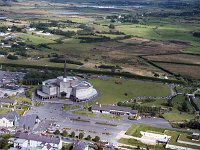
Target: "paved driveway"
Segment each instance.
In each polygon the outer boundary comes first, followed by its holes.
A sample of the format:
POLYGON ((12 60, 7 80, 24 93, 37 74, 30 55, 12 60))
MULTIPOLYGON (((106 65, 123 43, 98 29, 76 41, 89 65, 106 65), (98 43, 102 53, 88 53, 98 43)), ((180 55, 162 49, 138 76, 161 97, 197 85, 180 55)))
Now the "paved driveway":
POLYGON ((60 129, 67 128, 69 133, 73 131, 75 131, 78 135, 80 132, 84 132, 85 136, 90 135, 93 137, 97 136, 96 135, 100 136, 102 140, 105 140, 110 142, 111 143, 116 144, 117 142, 115 138, 121 131, 125 131, 133 124, 144 124, 151 125, 159 127, 171 128, 170 124, 165 120, 160 118, 143 118, 140 120, 128 120, 126 116, 124 119, 120 121, 104 119, 98 116, 94 117, 81 116, 73 114, 71 111, 62 111, 62 108, 63 104, 56 104, 46 103, 42 106, 38 107, 34 107, 26 114, 37 114, 42 121, 39 126, 34 130, 38 132, 45 130, 48 126, 50 120, 55 122, 60 125, 60 129), (112 126, 96 124, 96 122, 114 124, 117 126, 112 126), (74 121, 70 120, 73 118, 75 119, 79 118, 83 120, 88 120, 89 122, 74 121))

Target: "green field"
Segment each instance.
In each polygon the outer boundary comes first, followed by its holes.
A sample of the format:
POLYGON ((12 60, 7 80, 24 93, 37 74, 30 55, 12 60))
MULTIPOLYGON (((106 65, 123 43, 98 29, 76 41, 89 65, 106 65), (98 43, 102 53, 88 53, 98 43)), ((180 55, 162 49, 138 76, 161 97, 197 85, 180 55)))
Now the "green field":
POLYGON ((124 144, 132 146, 129 148, 132 149, 133 149, 134 146, 136 150, 137 149, 139 145, 140 148, 147 148, 148 146, 149 149, 158 150, 167 150, 162 146, 164 145, 157 145, 153 146, 144 144, 139 141, 138 141, 134 139, 132 139, 122 138, 118 140, 118 142, 124 144))
MULTIPOLYGON (((174 145, 187 147, 192 148, 198 149, 198 146, 194 146, 186 144, 182 144, 177 142, 178 138, 181 140, 189 142, 198 143, 199 143, 199 141, 195 142, 189 139, 188 140, 188 136, 191 136, 191 133, 178 131, 172 131, 167 129, 155 127, 141 124, 142 125, 133 125, 127 130, 126 134, 131 136, 140 137, 141 137, 140 131, 149 132, 154 132, 160 134, 165 134, 169 136, 171 136, 169 143, 170 144, 174 145)), ((141 144, 142 147, 142 143, 139 142, 133 139, 123 139, 123 138, 119 140, 119 142, 125 144, 133 146, 137 146, 137 144, 141 144)), ((154 147, 157 148, 157 147, 158 146, 154 147)))
POLYGON ((79 109, 81 107, 78 105, 74 105, 64 104, 62 108, 63 111, 72 110, 79 109))
POLYGON ((120 35, 110 34, 96 34, 98 35, 105 36, 111 38, 111 39, 122 38, 124 37, 124 35, 120 35))
POLYGON ((91 112, 87 110, 80 110, 72 112, 77 115, 80 115, 92 117, 96 116, 96 114, 91 112))
POLYGON ((137 137, 141 137, 140 131, 142 131, 147 132, 145 131, 160 133, 158 134, 164 133, 165 129, 164 128, 160 128, 146 125, 141 124, 139 125, 133 125, 129 128, 125 134, 137 137))
POLYGON ((195 118, 195 115, 193 114, 183 113, 179 114, 181 113, 177 113, 169 112, 170 113, 165 113, 163 116, 166 120, 171 121, 181 121, 190 120, 195 118))
POLYGON ((31 105, 32 103, 30 99, 25 97, 13 96, 15 97, 11 97, 11 99, 16 100, 18 103, 29 104, 31 105))
POLYGON ((54 41, 58 39, 61 38, 61 36, 55 35, 47 36, 34 34, 33 36, 31 33, 19 33, 18 36, 23 39, 27 41, 29 44, 33 44, 35 45, 43 43, 57 43, 54 41))
POLYGON ((167 102, 167 100, 165 99, 154 99, 150 102, 141 102, 140 105, 143 106, 151 106, 149 107, 157 106, 157 107, 161 106, 165 106, 167 102))
MULTIPOLYGON (((0 110, 0 114, 6 114, 11 111, 13 110, 10 108, 1 108, 0 110)), ((23 109, 18 109, 14 110, 20 115, 24 115, 22 114, 27 110, 23 109)))
POLYGON ((192 114, 192 110, 193 110, 192 106, 188 100, 185 100, 185 96, 183 95, 180 95, 176 96, 176 97, 172 99, 172 102, 173 106, 172 111, 171 111, 167 113, 163 114, 163 116, 166 120, 173 121, 183 121, 193 119, 196 117, 194 116, 196 115, 192 114), (183 112, 179 113, 181 112, 177 109, 179 105, 180 107, 184 101, 185 103, 186 101, 189 111, 191 111, 187 113, 183 112))
POLYGON ((196 149, 200 149, 198 148, 200 147, 191 145, 185 144, 184 144, 177 142, 178 138, 180 135, 181 133, 182 135, 182 132, 174 131, 165 130, 167 131, 163 132, 167 135, 171 136, 171 138, 169 142, 169 144, 180 146, 191 148, 196 149))
POLYGON ((195 30, 200 30, 200 27, 197 25, 179 24, 173 25, 169 24, 165 24, 159 23, 161 24, 151 24, 145 25, 135 24, 125 25, 127 24, 117 25, 116 28, 117 30, 126 34, 127 35, 132 35, 138 37, 147 38, 147 39, 166 40, 177 40, 181 41, 190 42, 192 46, 192 47, 186 49, 186 51, 196 52, 200 53, 199 48, 200 46, 199 41, 200 43, 200 39, 196 37, 193 37, 191 33, 195 30))
POLYGON ((165 96, 170 95, 170 89, 164 84, 152 82, 143 81, 135 80, 127 80, 116 78, 110 78, 105 80, 97 79, 93 79, 89 81, 94 85, 94 86, 100 94, 100 98, 97 99, 98 103, 105 104, 115 104, 118 102, 132 99, 133 98, 139 96, 165 96), (127 97, 126 95, 125 93, 127 93, 127 97))
POLYGON ((10 111, 12 110, 8 108, 1 108, 0 110, 0 114, 5 114, 9 112, 10 111))
POLYGON ((100 117, 105 119, 114 120, 122 120, 122 116, 117 116, 106 114, 100 114, 100 117))
POLYGON ((179 140, 188 142, 200 144, 200 141, 198 141, 192 140, 192 134, 182 133, 184 134, 180 134, 179 139, 179 140))

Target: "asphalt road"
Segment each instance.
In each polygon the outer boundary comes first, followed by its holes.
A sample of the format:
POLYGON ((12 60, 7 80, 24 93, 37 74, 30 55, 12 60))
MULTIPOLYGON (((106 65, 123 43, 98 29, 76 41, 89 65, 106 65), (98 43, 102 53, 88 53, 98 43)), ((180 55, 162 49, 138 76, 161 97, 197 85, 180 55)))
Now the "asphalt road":
POLYGON ((62 111, 62 108, 63 104, 57 104, 45 103, 43 106, 37 107, 34 106, 27 114, 38 114, 39 118, 43 121, 33 130, 36 132, 41 132, 48 128, 49 126, 49 121, 54 121, 61 126, 58 129, 69 128, 68 132, 70 133, 74 130, 78 136, 79 132, 84 132, 85 136, 90 135, 93 137, 98 136, 100 136, 102 141, 103 140, 110 142, 108 143, 116 144, 117 142, 115 138, 121 131, 126 131, 131 125, 136 124, 145 124, 154 126, 167 128, 171 128, 170 124, 165 120, 160 118, 141 118, 141 120, 129 120, 128 121, 127 116, 124 116, 122 120, 120 121, 104 119, 100 117, 96 116, 97 117, 91 117, 76 115, 71 112, 73 111, 62 111), (72 121, 71 118, 77 119, 78 117, 83 120, 88 120, 89 122, 72 121), (112 126, 96 124, 96 122, 107 123, 116 125, 118 126, 112 126), (103 133, 109 133, 109 135, 101 134, 103 133))

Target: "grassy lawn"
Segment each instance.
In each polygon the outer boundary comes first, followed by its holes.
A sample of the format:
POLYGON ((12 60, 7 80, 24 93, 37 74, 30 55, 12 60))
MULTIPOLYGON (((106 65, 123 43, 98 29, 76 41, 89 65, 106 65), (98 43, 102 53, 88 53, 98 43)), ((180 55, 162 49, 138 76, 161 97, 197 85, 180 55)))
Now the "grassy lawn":
POLYGON ((30 99, 25 97, 13 96, 15 97, 11 97, 11 99, 13 99, 20 103, 32 104, 32 103, 30 99))
POLYGON ((114 120, 122 120, 122 116, 115 116, 107 114, 100 114, 100 118, 101 117, 105 119, 114 120))
POLYGON ((178 109, 177 108, 177 107, 182 105, 183 102, 186 102, 189 110, 192 111, 192 109, 193 111, 192 106, 189 101, 184 98, 187 98, 183 95, 180 95, 176 96, 176 97, 172 99, 172 102, 173 106, 174 106, 172 111, 175 112, 179 113, 178 109))
POLYGON ((96 114, 86 110, 81 110, 73 112, 74 114, 79 115, 87 116, 91 117, 95 117, 96 115, 96 114))
POLYGON ((188 142, 200 144, 200 141, 196 141, 192 140, 192 134, 182 133, 184 134, 180 134, 179 139, 179 140, 188 142))
POLYGON ((127 130, 126 134, 129 135, 137 137, 141 137, 140 131, 144 131, 145 132, 146 131, 159 133, 161 133, 159 134, 164 133, 165 129, 164 128, 160 128, 146 125, 140 124, 142 125, 133 125, 127 130))
POLYGON ((165 113, 163 116, 166 120, 171 121, 179 121, 190 120, 195 118, 195 115, 193 114, 181 113, 183 114, 170 112, 169 113, 165 113))
POLYGON ((12 110, 9 108, 0 108, 0 114, 5 114, 9 112, 10 111, 12 110))
POLYGON ((16 110, 16 111, 19 115, 23 115, 26 110, 22 109, 20 110, 16 110))
MULTIPOLYGON (((6 114, 11 111, 13 110, 10 108, 0 108, 0 114, 6 114)), ((18 110, 14 110, 20 115, 24 115, 23 114, 25 110, 26 109, 16 109, 18 110)))
POLYGON ((56 43, 55 40, 60 38, 61 36, 56 35, 46 36, 34 34, 33 36, 31 33, 19 33, 18 36, 24 40, 25 40, 30 44, 32 44, 37 45, 43 43, 49 44, 47 43, 56 43))
POLYGON ((64 104, 62 108, 63 111, 71 110, 78 109, 81 107, 78 105, 74 105, 64 104))
POLYGON ((110 34, 96 34, 99 35, 109 37, 112 39, 120 38, 124 37, 124 35, 120 35, 110 34))
POLYGON ((99 99, 97 101, 102 104, 114 104, 118 102, 128 100, 138 96, 165 96, 170 95, 170 91, 168 87, 164 84, 157 83, 153 82, 147 82, 136 80, 127 80, 115 78, 112 78, 104 80, 99 79, 95 79, 89 80, 100 93, 101 95, 99 99), (127 93, 127 95, 124 94, 127 93))
POLYGON ((158 146, 158 145, 153 146, 144 144, 139 141, 138 141, 134 139, 121 138, 121 140, 120 138, 118 142, 124 144, 132 146, 135 146, 136 149, 138 146, 144 148, 148 147, 148 148, 156 150, 165 150, 165 148, 161 145, 158 146))
POLYGON ((80 16, 75 16, 77 17, 70 17, 66 18, 74 22, 81 23, 87 23, 93 20, 92 18, 80 16))
POLYGON ((96 122, 95 124, 103 125, 107 126, 111 126, 116 127, 118 125, 114 124, 107 123, 101 122, 96 122))
POLYGON ((150 102, 141 102, 140 105, 143 106, 164 106, 167 102, 167 100, 163 99, 155 99, 154 101, 154 99, 150 102))
MULTIPOLYGON (((185 144, 178 143, 177 141, 179 137, 179 135, 181 135, 180 139, 184 141, 188 141, 189 143, 189 141, 193 142, 192 140, 188 139, 188 136, 191 135, 191 134, 184 132, 175 131, 167 130, 163 128, 159 128, 151 126, 143 125, 133 125, 127 130, 126 134, 129 135, 139 137, 141 137, 140 132, 141 131, 153 132, 161 134, 165 134, 169 136, 171 136, 169 143, 169 144, 173 144, 174 145, 187 147, 191 148, 198 149, 198 146, 194 146, 185 144)), ((130 145, 135 146, 135 144, 138 144, 136 140, 128 139, 120 139, 119 142, 121 143, 130 145)), ((199 141, 198 142, 199 144, 199 141)))
POLYGON ((179 143, 177 141, 180 134, 182 134, 182 132, 172 131, 167 130, 166 129, 165 134, 171 136, 171 138, 169 142, 169 144, 173 144, 174 145, 186 147, 196 149, 200 149, 198 148, 200 147, 191 145, 179 143))
MULTIPOLYGON (((198 107, 200 110, 200 104, 199 106, 200 102, 200 98, 199 97, 195 97, 195 98, 194 100, 193 98, 194 104, 195 102, 198 107)), ((199 93, 200 92, 196 93, 199 94, 199 93)))
POLYGON ((193 119, 195 118, 195 115, 191 113, 192 111, 192 107, 188 100, 185 100, 185 96, 181 95, 176 96, 175 98, 173 98, 172 102, 173 106, 172 111, 169 112, 164 114, 163 115, 164 118, 169 121, 183 121, 193 119), (180 114, 180 112, 177 108, 179 107, 177 106, 181 106, 183 102, 186 102, 188 107, 190 111, 190 113, 181 112, 180 114))

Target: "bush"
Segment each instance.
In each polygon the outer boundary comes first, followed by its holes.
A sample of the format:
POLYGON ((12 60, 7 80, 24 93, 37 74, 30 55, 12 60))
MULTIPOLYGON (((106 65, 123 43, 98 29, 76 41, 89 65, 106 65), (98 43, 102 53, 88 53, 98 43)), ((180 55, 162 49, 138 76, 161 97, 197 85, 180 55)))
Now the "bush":
POLYGON ((54 133, 55 135, 59 135, 60 133, 59 129, 58 131, 57 129, 54 133))
MULTIPOLYGON (((56 57, 57 58, 54 58, 50 59, 50 62, 59 63, 65 63, 65 59, 56 57)), ((66 63, 79 65, 83 65, 83 63, 81 62, 71 60, 67 59, 69 60, 66 60, 66 63)))
POLYGON ((70 136, 73 138, 75 137, 75 132, 73 131, 70 136))
POLYGON ((9 54, 7 57, 7 59, 16 60, 18 59, 18 57, 14 55, 9 54))
POLYGON ((92 138, 89 134, 86 138, 86 140, 90 141, 92 138))
POLYGON ((79 133, 79 134, 78 138, 81 139, 83 139, 84 135, 83 133, 79 133))
POLYGON ((199 37, 200 39, 200 32, 194 32, 193 35, 195 37, 199 37))
POLYGON ((62 136, 67 137, 68 135, 68 133, 65 129, 62 134, 62 136))
POLYGON ((0 51, 0 55, 7 55, 9 53, 5 51, 0 51))
POLYGON ((96 137, 92 140, 95 142, 99 142, 100 141, 100 137, 98 136, 94 136, 96 137))
POLYGON ((190 122, 186 123, 186 126, 192 129, 196 129, 200 130, 200 123, 198 121, 194 120, 190 120, 190 122))
POLYGON ((8 145, 8 139, 2 139, 0 142, 0 149, 6 149, 6 148, 8 145))

